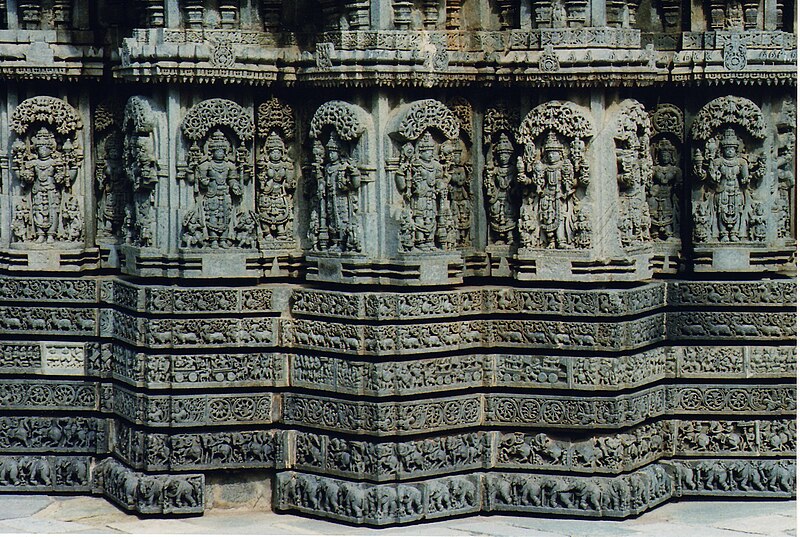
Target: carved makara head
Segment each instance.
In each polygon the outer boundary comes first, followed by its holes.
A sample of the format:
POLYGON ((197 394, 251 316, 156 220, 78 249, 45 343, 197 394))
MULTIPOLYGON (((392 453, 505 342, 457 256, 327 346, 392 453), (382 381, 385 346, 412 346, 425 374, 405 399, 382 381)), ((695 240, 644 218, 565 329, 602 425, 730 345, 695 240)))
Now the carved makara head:
POLYGON ((551 131, 548 134, 543 147, 543 153, 545 161, 549 164, 554 164, 560 161, 563 156, 564 147, 555 132, 551 131))
POLYGON ((44 157, 48 156, 55 150, 56 144, 55 136, 45 127, 41 127, 39 131, 30 139, 36 149, 39 156, 44 157))
POLYGON ((208 149, 211 155, 214 160, 221 160, 225 158, 230 149, 230 143, 224 133, 220 130, 215 130, 209 139, 208 145, 208 149))

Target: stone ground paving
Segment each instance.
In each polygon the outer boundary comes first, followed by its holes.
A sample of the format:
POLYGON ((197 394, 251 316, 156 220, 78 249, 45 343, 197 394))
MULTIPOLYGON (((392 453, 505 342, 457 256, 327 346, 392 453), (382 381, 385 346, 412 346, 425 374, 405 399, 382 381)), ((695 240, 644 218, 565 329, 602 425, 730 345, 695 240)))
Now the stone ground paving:
POLYGON ((686 501, 665 505, 638 518, 619 522, 501 516, 464 518, 420 525, 382 529, 355 528, 291 515, 280 515, 269 512, 226 510, 211 510, 201 517, 174 519, 144 519, 125 514, 102 498, 55 497, 38 495, 0 495, 0 533, 108 533, 318 535, 424 536, 581 537, 639 537, 644 536, 683 537, 796 536, 796 501, 758 501, 736 502, 710 501, 686 501))

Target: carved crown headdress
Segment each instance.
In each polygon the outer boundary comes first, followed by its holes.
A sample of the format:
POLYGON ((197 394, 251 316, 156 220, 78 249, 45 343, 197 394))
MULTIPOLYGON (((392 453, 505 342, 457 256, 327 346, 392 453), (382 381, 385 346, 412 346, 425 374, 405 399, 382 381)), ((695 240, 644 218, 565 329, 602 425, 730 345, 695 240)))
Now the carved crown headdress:
POLYGON ((41 147, 48 147, 53 148, 56 144, 55 138, 52 132, 50 132, 46 127, 41 127, 39 131, 31 138, 31 140, 36 148, 41 147))
POLYGON ((554 131, 550 131, 547 136, 544 146, 544 151, 563 151, 564 148, 558 137, 554 131))
POLYGON ((266 150, 271 151, 277 149, 282 151, 286 149, 283 141, 279 135, 273 130, 267 138, 266 143, 266 150))
POLYGON ((739 145, 739 139, 734 129, 729 127, 725 130, 721 139, 720 145, 723 147, 729 146, 738 147, 739 145))
POLYGON ((498 153, 506 152, 508 153, 513 152, 513 146, 507 134, 505 133, 501 133, 495 147, 498 153))
POLYGON ((219 149, 230 150, 230 143, 227 138, 222 131, 216 129, 209 139, 208 148, 212 151, 219 149))
POLYGON ((675 148, 671 141, 664 137, 659 140, 655 146, 657 150, 664 150, 671 151, 675 149, 675 148))
POLYGON ((419 151, 428 150, 433 150, 435 147, 435 143, 433 137, 429 131, 426 131, 420 139, 417 146, 419 151))

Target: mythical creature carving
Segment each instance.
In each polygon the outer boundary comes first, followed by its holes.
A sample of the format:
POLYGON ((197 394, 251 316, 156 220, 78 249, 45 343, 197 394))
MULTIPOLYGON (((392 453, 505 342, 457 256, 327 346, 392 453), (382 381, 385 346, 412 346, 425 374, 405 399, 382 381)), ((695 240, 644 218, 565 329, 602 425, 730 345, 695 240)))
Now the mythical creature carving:
POLYGON ((182 126, 183 133, 190 142, 185 180, 195 188, 195 206, 184 216, 182 245, 186 247, 207 247, 213 249, 235 246, 236 224, 241 216, 237 213, 240 208, 245 186, 252 176, 251 153, 247 145, 253 139, 254 125, 249 113, 235 102, 223 99, 208 99, 191 108, 184 119, 182 126))
POLYGON ((297 182, 294 164, 289 155, 286 143, 294 139, 294 112, 290 106, 274 98, 258 106, 258 133, 263 142, 261 156, 257 163, 257 171, 258 183, 256 205, 256 212, 264 239, 270 245, 291 244, 294 236, 294 194, 297 182))
POLYGON ((518 117, 503 106, 488 109, 484 119, 484 139, 488 147, 483 182, 487 200, 490 236, 497 244, 511 244, 514 239, 513 235, 517 226, 518 210, 516 203, 516 187, 515 148, 512 141, 515 125, 518 121, 518 117))
POLYGON ((132 191, 132 201, 125 209, 126 213, 124 224, 125 238, 127 243, 140 247, 153 247, 155 218, 154 212, 155 204, 155 189, 158 179, 158 167, 155 155, 155 144, 154 140, 155 118, 151 107, 146 98, 139 96, 132 96, 126 104, 122 121, 123 143, 123 164, 126 177, 132 191))
MULTIPOLYGON (((450 158, 441 154, 443 149, 448 150, 458 144, 460 123, 452 111, 439 101, 428 99, 412 103, 405 108, 398 118, 399 122, 392 134, 402 145, 399 161, 394 171, 395 184, 403 199, 403 207, 400 219, 400 250, 405 251, 425 251, 446 250, 454 247, 458 239, 458 233, 454 219, 450 185, 454 170, 450 158)), ((461 204, 459 210, 465 210, 461 204)))
POLYGON ((650 241, 650 214, 645 192, 653 177, 653 165, 650 150, 651 126, 649 118, 642 104, 631 99, 622 102, 617 118, 616 132, 614 138, 616 146, 617 178, 619 188, 620 218, 618 226, 623 247, 644 243, 650 241))
POLYGON ((79 144, 78 134, 83 125, 76 110, 65 101, 54 97, 40 96, 25 100, 15 109, 10 118, 10 126, 17 137, 12 146, 12 168, 18 180, 23 195, 15 201, 13 224, 13 241, 38 243, 75 242, 81 240, 84 234, 83 225, 82 197, 72 190, 83 158, 83 151, 79 144), (69 216, 66 210, 67 206, 71 209, 69 216))
POLYGON ((742 97, 728 96, 715 99, 701 109, 692 126, 693 151, 692 155, 693 172, 700 182, 693 201, 694 229, 695 240, 699 242, 738 242, 746 240, 763 240, 762 234, 763 204, 754 195, 755 186, 761 181, 765 171, 765 158, 761 148, 767 132, 761 110, 751 101, 742 97))
POLYGON ((661 103, 651 115, 653 131, 652 145, 653 163, 653 175, 647 189, 650 218, 650 232, 653 239, 664 240, 677 237, 679 229, 679 195, 683 178, 678 151, 683 135, 683 113, 675 105, 661 103))
POLYGON ((535 108, 526 116, 517 132, 517 141, 523 148, 523 155, 517 158, 517 180, 522 187, 522 206, 520 212, 519 230, 521 245, 523 249, 546 248, 583 248, 589 245, 589 223, 581 213, 586 210, 584 204, 585 188, 589 181, 589 166, 585 156, 586 141, 594 134, 593 126, 588 116, 574 103, 551 101, 535 108))
POLYGON ((311 141, 313 158, 311 166, 312 170, 308 195, 312 204, 308 235, 314 250, 337 252, 361 252, 363 245, 363 232, 359 206, 359 191, 362 184, 362 172, 359 161, 360 153, 358 143, 367 126, 366 113, 358 107, 342 101, 330 101, 319 107, 312 118, 309 136, 311 141))

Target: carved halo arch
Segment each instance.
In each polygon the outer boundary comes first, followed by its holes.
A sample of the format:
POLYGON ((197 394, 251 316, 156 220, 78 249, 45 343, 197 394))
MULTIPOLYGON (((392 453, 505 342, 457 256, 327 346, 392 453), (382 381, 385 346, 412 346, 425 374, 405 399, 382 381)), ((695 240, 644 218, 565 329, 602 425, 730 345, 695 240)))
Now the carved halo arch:
MULTIPOLYGON (((338 100, 323 103, 315 112, 310 122, 309 139, 325 142, 322 138, 329 129, 335 131, 339 139, 352 149, 350 156, 352 163, 362 169, 367 165, 368 147, 368 136, 363 136, 370 126, 370 115, 359 106, 338 100)), ((370 181, 368 177, 363 176, 362 182, 370 181)))
POLYGON ((401 107, 397 114, 389 124, 389 130, 390 136, 403 142, 417 140, 426 130, 431 129, 438 131, 443 137, 449 140, 454 140, 459 137, 461 125, 453 111, 441 102, 434 99, 425 99, 412 102, 401 107))
POLYGON ((567 138, 574 139, 578 138, 583 139, 592 138, 595 134, 595 128, 589 115, 577 104, 564 101, 550 101, 537 106, 527 114, 517 130, 517 142, 521 145, 535 145, 535 139, 548 130, 553 130, 567 138))
POLYGON ((760 108, 752 101, 743 97, 731 96, 717 98, 706 104, 699 112, 692 125, 691 131, 692 139, 696 142, 706 142, 726 125, 735 125, 741 127, 756 140, 763 141, 766 136, 766 124, 760 108))

